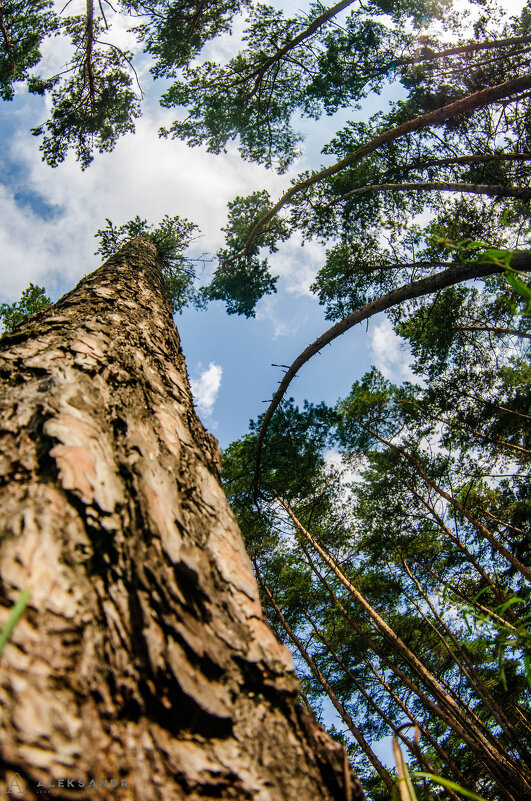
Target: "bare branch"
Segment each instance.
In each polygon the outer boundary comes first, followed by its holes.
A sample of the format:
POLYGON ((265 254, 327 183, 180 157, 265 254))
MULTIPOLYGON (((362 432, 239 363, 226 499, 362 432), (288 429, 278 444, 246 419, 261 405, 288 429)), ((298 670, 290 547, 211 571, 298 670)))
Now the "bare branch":
POLYGON ((531 333, 522 331, 516 329, 502 328, 503 327, 485 326, 469 325, 467 326, 454 326, 455 330, 462 331, 486 331, 501 335, 508 335, 523 338, 531 339, 531 333))
POLYGON ((85 31, 86 39, 84 64, 84 70, 87 75, 91 108, 93 111, 95 104, 95 85, 92 60, 94 39, 94 13, 93 0, 86 0, 86 27, 85 31))
POLYGON ((434 190, 469 193, 497 197, 512 197, 527 200, 531 199, 531 188, 507 186, 499 184, 495 185, 441 182, 410 182, 408 183, 392 183, 371 185, 354 189, 333 200, 330 205, 334 205, 350 197, 359 196, 375 192, 388 191, 423 191, 434 190))
POLYGON ((62 14, 68 6, 73 0, 67 0, 67 1, 60 11, 59 14, 62 14))
POLYGON ((105 27, 107 31, 109 27, 107 20, 103 7, 102 2, 102 0, 98 0, 99 8, 100 8, 100 12, 104 21, 105 27))

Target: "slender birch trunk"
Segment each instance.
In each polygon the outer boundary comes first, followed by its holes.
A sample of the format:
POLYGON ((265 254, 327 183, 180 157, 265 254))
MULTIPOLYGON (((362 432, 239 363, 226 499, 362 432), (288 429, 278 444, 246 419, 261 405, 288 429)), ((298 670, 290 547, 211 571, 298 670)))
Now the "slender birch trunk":
POLYGON ((0 659, 0 794, 16 781, 25 786, 24 798, 99 799, 231 799, 259 801, 345 800, 363 797, 359 785, 349 772, 343 750, 326 735, 297 700, 298 685, 288 650, 278 643, 263 619, 256 583, 239 532, 219 482, 217 443, 203 428, 194 411, 178 335, 162 292, 162 279, 153 243, 136 238, 51 308, 30 318, 1 340, 0 563, 0 628, 5 624, 14 601, 27 589, 32 596, 0 659))

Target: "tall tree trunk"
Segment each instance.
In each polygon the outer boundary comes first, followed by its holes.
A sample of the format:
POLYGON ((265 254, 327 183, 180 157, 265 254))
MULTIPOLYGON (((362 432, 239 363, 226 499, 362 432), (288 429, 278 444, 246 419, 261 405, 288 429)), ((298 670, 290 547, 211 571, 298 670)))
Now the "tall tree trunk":
POLYGON ((343 750, 325 735, 297 700, 298 685, 288 650, 278 643, 262 617, 257 588, 239 532, 219 482, 217 443, 203 428, 194 411, 178 335, 162 292, 162 277, 152 242, 136 238, 51 308, 25 321, 1 341, 0 562, 0 627, 23 589, 32 596, 0 659, 0 794, 14 781, 24 783, 27 799, 47 797, 95 799, 228 799, 268 801, 362 798, 360 787, 350 775, 343 750))

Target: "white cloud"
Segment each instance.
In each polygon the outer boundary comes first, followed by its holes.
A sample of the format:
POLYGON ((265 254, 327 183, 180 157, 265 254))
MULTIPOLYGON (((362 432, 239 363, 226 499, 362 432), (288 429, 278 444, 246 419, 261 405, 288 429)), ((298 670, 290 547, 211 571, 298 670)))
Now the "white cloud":
POLYGON ((267 295, 258 302, 256 309, 256 320, 267 324, 272 333, 272 339, 277 341, 280 337, 293 336, 308 322, 308 313, 303 306, 294 308, 287 309, 283 298, 278 295, 267 295))
POLYGON ((325 262, 325 247, 316 241, 309 241, 303 244, 301 234, 295 231, 288 241, 279 245, 278 252, 268 257, 272 273, 280 276, 282 287, 286 292, 299 296, 303 295, 314 297, 310 289, 310 285, 315 279, 316 274, 325 262))
MULTIPOLYGON (((92 255, 96 246, 94 232, 105 225, 105 217, 120 225, 136 215, 156 223, 166 214, 186 217, 196 223, 205 234, 196 244, 196 251, 215 252, 223 242, 221 227, 225 224, 227 203, 237 195, 246 195, 258 188, 267 187, 274 197, 281 194, 288 179, 269 173, 260 165, 243 163, 233 146, 227 154, 218 156, 207 152, 205 147, 189 148, 182 142, 158 138, 158 130, 161 125, 169 125, 174 117, 173 112, 148 103, 143 117, 137 122, 136 133, 121 138, 112 154, 97 154, 92 165, 83 173, 72 156, 54 170, 41 162, 37 139, 21 134, 9 143, 9 161, 20 171, 15 190, 5 184, 0 196, 0 240, 3 246, 1 262, 3 278, 0 301, 13 301, 31 280, 47 274, 57 276, 56 284, 64 289, 69 288, 85 274, 98 266, 97 258, 92 255), (43 205, 55 209, 53 221, 43 219, 21 200, 21 196, 39 198, 43 205)), ((44 102, 39 109, 32 98, 17 109, 21 127, 26 129, 42 120, 45 115, 44 102)))
POLYGON ((341 473, 341 479, 343 486, 343 500, 348 500, 351 496, 351 492, 345 485, 348 483, 360 482, 363 478, 362 473, 367 467, 367 460, 365 456, 354 459, 353 457, 345 459, 341 453, 333 447, 324 452, 324 458, 327 471, 331 473, 341 473))
MULTIPOLYGON (((200 411, 207 416, 211 415, 221 384, 223 370, 221 366, 210 361, 208 368, 201 371, 197 377, 190 379, 191 388, 194 399, 197 406, 200 411)), ((201 365, 197 366, 200 370, 201 365)))
POLYGON ((380 370, 385 377, 394 382, 401 382, 405 380, 417 381, 411 369, 411 355, 409 349, 404 345, 404 340, 395 333, 389 320, 385 319, 373 327, 370 332, 371 348, 375 366, 380 370))

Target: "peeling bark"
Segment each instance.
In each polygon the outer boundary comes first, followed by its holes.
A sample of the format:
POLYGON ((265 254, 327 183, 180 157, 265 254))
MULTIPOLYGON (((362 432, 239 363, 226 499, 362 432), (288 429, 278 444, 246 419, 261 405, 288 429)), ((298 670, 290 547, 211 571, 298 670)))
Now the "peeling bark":
POLYGON ((298 684, 288 650, 278 643, 262 616, 256 583, 239 532, 219 482, 217 443, 203 428, 194 411, 178 335, 162 292, 160 271, 152 242, 136 238, 53 307, 25 321, 0 341, 1 407, 0 494, 0 628, 23 589, 31 590, 31 601, 0 658, 0 793, 4 793, 16 772, 26 787, 24 798, 135 799, 229 799, 267 801, 362 799, 362 790, 345 766, 344 751, 325 734, 297 700, 298 684))

